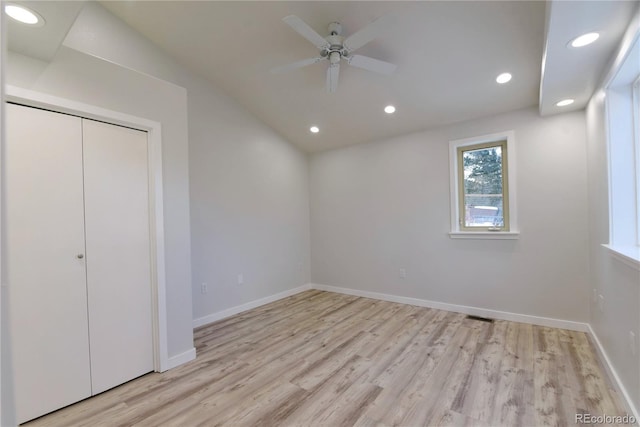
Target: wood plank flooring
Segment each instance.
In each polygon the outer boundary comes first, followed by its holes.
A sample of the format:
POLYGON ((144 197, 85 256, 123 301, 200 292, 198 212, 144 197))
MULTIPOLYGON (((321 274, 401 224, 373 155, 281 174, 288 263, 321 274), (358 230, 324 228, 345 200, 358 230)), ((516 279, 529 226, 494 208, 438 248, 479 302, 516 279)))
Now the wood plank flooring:
POLYGON ((26 424, 30 426, 324 426, 433 426, 456 425, 491 426, 573 425, 576 413, 623 415, 627 412, 609 383, 586 335, 582 333, 504 321, 490 323, 468 319, 462 314, 313 290, 305 292, 200 328, 194 332, 198 359, 162 374, 152 373, 111 390, 26 424))

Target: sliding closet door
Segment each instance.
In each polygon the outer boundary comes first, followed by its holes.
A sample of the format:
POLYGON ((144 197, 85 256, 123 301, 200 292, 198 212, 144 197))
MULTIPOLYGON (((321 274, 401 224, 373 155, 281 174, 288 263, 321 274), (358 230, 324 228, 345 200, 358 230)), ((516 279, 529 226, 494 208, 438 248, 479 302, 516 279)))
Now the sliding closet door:
POLYGON ((14 369, 15 394, 18 421, 23 422, 90 396, 91 390, 88 342, 87 301, 84 257, 85 249, 83 210, 82 130, 80 118, 9 104, 6 110, 5 190, 7 278, 9 284, 11 345, 14 369))
POLYGON ((93 393, 98 393, 153 370, 150 241, 147 148, 147 133, 139 131, 85 119, 83 123, 86 240, 91 362, 93 393))

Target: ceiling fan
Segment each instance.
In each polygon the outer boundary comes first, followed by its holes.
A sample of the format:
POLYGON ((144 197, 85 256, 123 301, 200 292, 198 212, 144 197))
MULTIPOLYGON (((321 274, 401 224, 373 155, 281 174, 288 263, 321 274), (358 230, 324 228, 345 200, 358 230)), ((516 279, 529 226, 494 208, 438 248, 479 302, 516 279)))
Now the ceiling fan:
POLYGON ((297 16, 291 15, 282 19, 286 23, 302 36, 314 44, 319 51, 320 56, 306 59, 272 69, 272 73, 281 73, 308 66, 326 60, 330 61, 326 76, 326 91, 335 92, 337 88, 341 59, 346 60, 349 65, 371 71, 387 75, 393 73, 396 68, 394 64, 365 56, 352 54, 354 51, 368 43, 382 33, 388 26, 388 19, 382 18, 378 19, 346 38, 341 35, 342 27, 339 22, 331 22, 328 27, 329 35, 324 38, 297 16))

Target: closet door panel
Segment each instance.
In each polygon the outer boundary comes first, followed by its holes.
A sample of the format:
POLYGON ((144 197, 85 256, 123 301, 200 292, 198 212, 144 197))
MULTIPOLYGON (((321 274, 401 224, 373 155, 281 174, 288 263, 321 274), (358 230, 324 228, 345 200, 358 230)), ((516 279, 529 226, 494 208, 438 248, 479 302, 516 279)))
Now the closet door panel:
POLYGON ((82 131, 80 118, 9 104, 6 110, 7 117, 5 162, 6 216, 6 273, 9 286, 11 346, 14 369, 15 396, 18 421, 23 422, 83 399, 91 395, 89 356, 85 259, 78 256, 85 253, 83 209, 82 131))
POLYGON ((144 132, 84 119, 83 124, 84 170, 85 194, 88 297, 92 380, 92 391, 96 394, 153 370, 150 242, 148 188, 147 136, 144 132))

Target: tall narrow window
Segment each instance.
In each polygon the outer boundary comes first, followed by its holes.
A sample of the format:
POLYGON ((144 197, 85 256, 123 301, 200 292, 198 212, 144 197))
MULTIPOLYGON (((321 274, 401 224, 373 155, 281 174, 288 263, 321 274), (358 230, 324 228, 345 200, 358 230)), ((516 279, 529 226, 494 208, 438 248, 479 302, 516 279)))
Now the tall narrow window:
POLYGON ((489 231, 509 231, 509 216, 507 182, 505 178, 507 174, 507 150, 506 141, 499 141, 461 147, 457 147, 459 197, 460 203, 459 221, 461 230, 472 231, 484 230, 489 231))
POLYGON ((640 49, 640 40, 636 40, 622 65, 606 88, 606 106, 609 182, 609 243, 605 245, 613 256, 635 268, 640 270, 640 66, 637 60, 640 49))
POLYGON ((518 235, 515 217, 514 166, 514 139, 512 130, 498 134, 453 141, 450 142, 451 171, 451 215, 452 229, 450 234, 452 238, 514 238, 518 235))
POLYGON ((640 75, 638 75, 634 83, 633 97, 634 121, 635 126, 634 129, 635 157, 636 199, 636 246, 640 247, 640 75))
POLYGON ((609 242, 603 245, 613 257, 640 272, 640 60, 640 32, 635 19, 628 28, 613 59, 612 66, 607 73, 601 89, 596 95, 598 104, 604 100, 604 110, 605 130, 608 154, 609 242))

